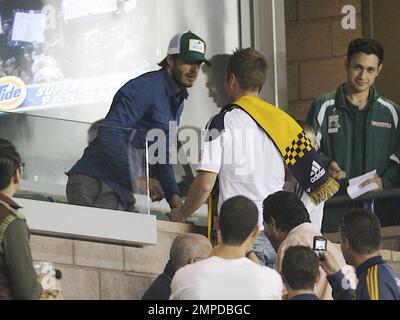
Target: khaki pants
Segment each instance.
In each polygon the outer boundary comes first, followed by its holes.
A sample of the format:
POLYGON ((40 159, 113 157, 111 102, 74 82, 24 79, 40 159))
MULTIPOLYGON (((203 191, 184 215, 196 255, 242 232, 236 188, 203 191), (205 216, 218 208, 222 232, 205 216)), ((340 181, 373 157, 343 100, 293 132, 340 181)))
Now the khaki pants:
POLYGON ((66 188, 68 203, 76 205, 124 211, 133 211, 135 202, 135 199, 132 193, 132 199, 129 200, 128 208, 124 208, 124 207, 115 193, 107 184, 95 178, 80 174, 73 174, 68 177, 68 182, 66 188))

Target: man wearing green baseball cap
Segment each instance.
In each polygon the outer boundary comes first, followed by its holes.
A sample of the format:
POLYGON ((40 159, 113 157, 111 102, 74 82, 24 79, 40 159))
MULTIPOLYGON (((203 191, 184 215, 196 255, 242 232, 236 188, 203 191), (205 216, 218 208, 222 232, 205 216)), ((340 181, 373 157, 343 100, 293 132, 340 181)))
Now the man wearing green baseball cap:
MULTIPOLYGON (((168 49, 168 55, 172 55, 186 62, 205 62, 209 67, 211 64, 205 57, 206 44, 202 39, 190 31, 189 31, 176 34, 170 41, 168 49)), ((162 66, 166 65, 167 61, 167 57, 158 65, 162 66)))
MULTIPOLYGON (((144 150, 149 131, 153 129, 162 130, 167 138, 165 144, 154 157, 157 161, 149 159, 150 167, 150 178, 148 182, 150 192, 150 196, 153 201, 167 200, 171 208, 181 207, 182 203, 173 168, 170 162, 170 150, 169 141, 175 141, 176 133, 176 126, 169 124, 174 123, 179 124, 181 115, 183 110, 184 100, 188 98, 187 88, 192 87, 198 75, 202 63, 211 64, 205 57, 206 45, 204 41, 194 33, 189 31, 176 34, 170 41, 166 57, 160 64, 161 70, 146 73, 130 81, 120 88, 114 97, 110 110, 100 127, 97 136, 85 150, 83 155, 68 173, 67 195, 69 203, 79 205, 119 210, 133 211, 135 202, 133 194, 137 192, 137 188, 148 186, 141 166, 133 161, 132 150, 144 150), (158 154, 164 152, 165 156, 158 154)), ((148 141, 150 146, 157 141, 148 141)))

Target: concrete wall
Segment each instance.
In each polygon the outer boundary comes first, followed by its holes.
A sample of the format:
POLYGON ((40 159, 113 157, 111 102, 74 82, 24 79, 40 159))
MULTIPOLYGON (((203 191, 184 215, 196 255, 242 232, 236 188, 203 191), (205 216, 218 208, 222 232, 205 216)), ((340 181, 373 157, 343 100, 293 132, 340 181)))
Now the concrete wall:
POLYGON ((314 98, 326 92, 333 91, 347 79, 344 66, 344 59, 346 55, 348 43, 353 39, 362 36, 362 18, 361 13, 362 9, 361 0, 285 0, 286 30, 287 62, 288 94, 288 112, 296 119, 304 119, 314 98), (344 5, 353 5, 357 11, 356 30, 344 30, 340 24, 344 16, 341 12, 344 5))
POLYGON ((172 242, 178 234, 192 231, 191 225, 158 221, 158 245, 148 246, 141 248, 136 248, 80 241, 69 240, 38 236, 31 236, 31 247, 33 260, 51 261, 63 272, 62 285, 65 299, 87 299, 91 300, 104 299, 140 299, 145 291, 156 277, 163 271, 165 265, 169 258, 169 250, 172 242))
POLYGON ((400 11, 400 2, 396 0, 373 0, 371 3, 371 11, 372 22, 371 26, 372 36, 381 42, 385 50, 384 66, 383 71, 377 80, 377 87, 378 91, 381 95, 398 103, 400 102, 400 94, 398 82, 400 77, 400 68, 398 67, 400 62, 400 41, 393 41, 393 35, 399 34, 400 28, 400 20, 397 18, 400 11))

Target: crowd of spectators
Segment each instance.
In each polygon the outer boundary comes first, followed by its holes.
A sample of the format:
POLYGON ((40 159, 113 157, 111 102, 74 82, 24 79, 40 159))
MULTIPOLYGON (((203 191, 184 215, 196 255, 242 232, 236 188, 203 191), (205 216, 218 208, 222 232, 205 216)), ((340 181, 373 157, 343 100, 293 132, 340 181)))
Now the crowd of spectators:
POLYGON ((60 80, 64 78, 61 68, 62 62, 54 53, 58 50, 56 42, 50 41, 55 35, 54 30, 48 30, 45 32, 46 36, 46 43, 31 43, 25 42, 17 43, 13 43, 12 39, 13 23, 12 19, 3 20, 2 29, 3 32, 0 35, 0 76, 15 76, 20 78, 27 84, 47 82, 60 80))
POLYGON ((145 40, 140 34, 133 34, 129 31, 140 25, 145 29, 148 19, 139 15, 140 7, 148 4, 137 3, 139 10, 125 10, 124 1, 117 1, 118 10, 110 13, 95 15, 89 18, 84 16, 69 20, 65 20, 60 2, 51 3, 55 10, 45 10, 42 1, 18 1, 17 3, 9 2, 0 3, 2 25, 0 30, 0 76, 15 76, 20 78, 27 84, 44 83, 66 79, 88 77, 132 71, 149 58, 142 56, 141 52, 147 52, 146 45, 138 50, 145 40), (46 23, 44 31, 44 42, 32 41, 13 41, 14 15, 16 10, 26 11, 31 10, 46 12, 46 20, 51 19, 51 24, 46 23))
POLYGON ((252 201, 242 196, 233 197, 225 201, 221 208, 219 219, 219 226, 221 241, 207 257, 202 249, 203 257, 195 261, 189 258, 196 254, 187 255, 187 247, 201 245, 205 248, 210 248, 209 240, 200 236, 196 239, 190 233, 186 238, 179 235, 170 249, 176 256, 187 256, 186 261, 178 268, 171 268, 171 259, 164 271, 151 286, 142 299, 203 300, 332 300, 400 300, 400 281, 395 271, 382 257, 380 253, 382 242, 379 220, 374 214, 365 209, 349 211, 344 216, 340 230, 342 242, 340 251, 334 243, 328 241, 325 251, 314 247, 312 239, 322 234, 310 223, 310 217, 302 202, 295 194, 281 191, 268 196, 264 202, 264 214, 265 232, 277 250, 277 258, 275 270, 254 261, 246 257, 258 235, 257 216, 257 207, 252 201), (178 249, 176 243, 186 240, 185 246, 178 249))
MULTIPOLYGON (((178 190, 169 197, 171 221, 183 222, 205 202, 215 186, 219 185, 218 220, 218 245, 213 249, 208 239, 200 235, 186 234, 175 239, 166 268, 144 295, 143 299, 243 299, 278 300, 283 299, 330 300, 334 299, 355 300, 400 300, 400 281, 392 268, 380 255, 382 243, 379 219, 370 211, 363 209, 342 210, 336 217, 341 218, 340 231, 342 242, 340 250, 328 240, 326 250, 314 249, 315 237, 321 237, 322 212, 305 207, 310 198, 316 204, 322 203, 338 191, 346 191, 349 180, 375 168, 378 173, 367 184, 377 185, 373 191, 380 191, 398 185, 399 144, 397 128, 400 110, 396 104, 379 97, 373 85, 382 68, 383 48, 374 39, 356 39, 350 43, 346 64, 348 79, 335 93, 322 96, 313 103, 308 119, 312 125, 307 136, 305 123, 301 129, 294 120, 258 97, 266 79, 267 63, 262 54, 250 48, 236 50, 227 64, 226 89, 232 104, 210 120, 206 130, 218 129, 219 135, 206 141, 198 174, 184 203, 178 190), (224 139, 235 130, 257 129, 253 141, 260 147, 246 153, 246 163, 249 167, 255 159, 268 164, 241 176, 224 157, 226 149, 236 149, 233 139, 224 139), (297 194, 282 190, 285 179, 285 168, 291 170, 297 194), (276 128, 264 119, 268 115, 280 122, 279 134, 276 128), (383 140, 388 142, 377 157, 377 147, 383 140), (259 117, 249 115, 256 108, 262 111, 259 117), (321 147, 319 157, 314 147, 315 143, 321 147), (354 130, 355 134, 349 135, 343 127, 354 130), (278 146, 284 143, 285 154, 278 146), (368 116, 377 116, 370 123, 368 116), (381 134, 368 136, 369 131, 381 134)), ((62 80, 66 77, 87 76, 118 71, 125 57, 133 53, 132 43, 124 35, 123 24, 116 24, 123 36, 118 39, 120 51, 116 54, 107 42, 110 37, 105 19, 93 29, 92 21, 83 22, 86 27, 66 50, 68 34, 56 29, 45 32, 46 43, 42 44, 15 45, 11 43, 11 20, 5 20, 2 29, 0 50, 0 76, 17 76, 28 84, 62 80), (82 50, 79 62, 64 57, 77 54, 75 50, 82 50), (112 55, 115 63, 107 63, 112 55)), ((24 217, 17 212, 19 207, 11 198, 18 189, 22 178, 22 161, 14 147, 5 140, 0 150, 1 179, 0 194, 0 298, 38 299, 44 292, 31 266, 28 231, 24 217), (20 263, 7 247, 25 247, 20 263), (14 276, 22 265, 25 279, 14 276)), ((181 92, 173 107, 180 107, 188 96, 186 89, 193 85, 202 62, 206 62, 204 41, 190 32, 175 35, 170 43, 169 52, 159 72, 145 75, 136 82, 157 75, 157 80, 147 82, 155 89, 155 82, 174 84, 181 92), (202 53, 193 58, 193 50, 189 53, 172 45, 184 38, 189 46, 202 44, 202 53), (171 47, 180 52, 172 54, 171 47)), ((129 109, 127 95, 124 90, 119 91, 106 121, 123 108, 129 109)), ((151 121, 144 117, 145 129, 153 129, 158 117, 164 110, 153 110, 151 121)), ((90 146, 103 147, 101 139, 95 138, 90 146)), ((119 151, 126 147, 126 138, 121 136, 119 151)), ((137 125, 137 119, 131 119, 127 127, 137 125)), ((70 190, 84 195, 75 185, 70 190)), ((142 112, 146 117, 149 108, 146 104, 142 112)), ((80 171, 94 166, 85 164, 80 171)), ((107 187, 108 183, 99 179, 103 184, 101 188, 107 187)), ((76 170, 73 174, 87 174, 76 170)), ((123 189, 126 195, 133 191, 123 189)), ((92 174, 86 175, 95 182, 92 174)), ((126 115, 114 117, 120 120, 126 115)), ((136 90, 125 90, 131 94, 136 90)))

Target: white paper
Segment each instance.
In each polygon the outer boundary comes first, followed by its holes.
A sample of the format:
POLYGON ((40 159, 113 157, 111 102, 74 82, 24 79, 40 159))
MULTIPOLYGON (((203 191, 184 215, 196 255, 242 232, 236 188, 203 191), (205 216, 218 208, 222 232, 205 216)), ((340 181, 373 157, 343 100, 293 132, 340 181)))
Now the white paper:
POLYGON ((360 196, 361 195, 378 188, 379 187, 377 183, 371 183, 361 188, 360 185, 364 182, 375 177, 376 173, 376 169, 363 175, 353 178, 349 180, 349 185, 347 189, 347 192, 352 199, 354 199, 360 196))
POLYGON ((351 198, 354 199, 362 195, 363 194, 378 188, 379 187, 377 183, 373 182, 375 183, 371 183, 361 188, 360 189, 359 185, 353 185, 348 187, 347 190, 348 193, 351 198))
POLYGON ((11 40, 14 41, 35 42, 40 43, 44 43, 45 41, 44 33, 45 27, 46 18, 44 13, 32 12, 16 12, 14 18, 11 40))
POLYGON ((373 170, 363 175, 353 178, 349 180, 349 185, 358 184, 358 185, 365 181, 366 181, 373 178, 376 174, 376 170, 373 170))

